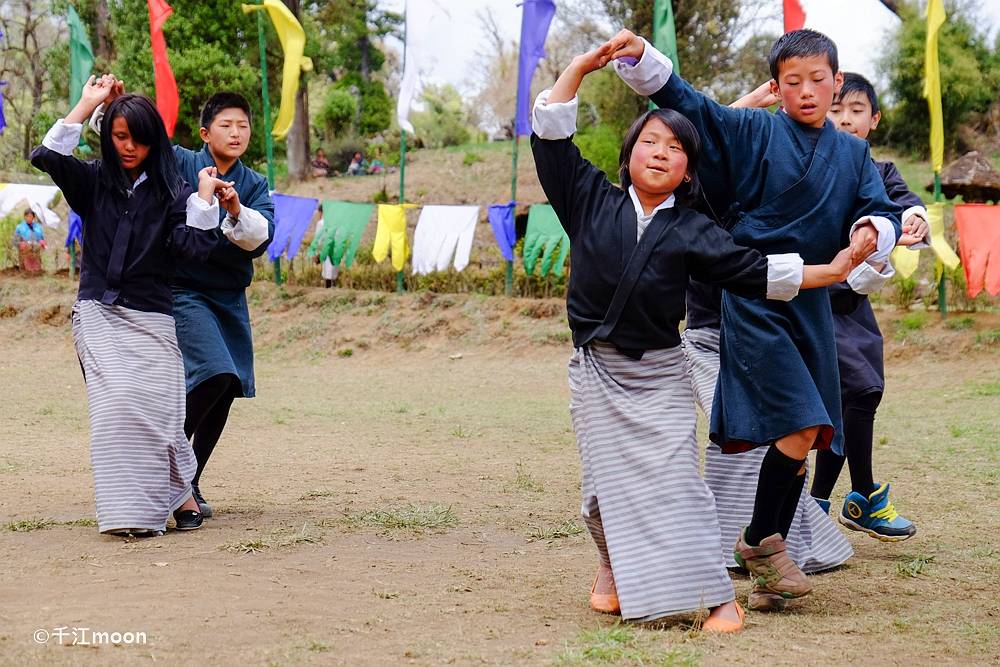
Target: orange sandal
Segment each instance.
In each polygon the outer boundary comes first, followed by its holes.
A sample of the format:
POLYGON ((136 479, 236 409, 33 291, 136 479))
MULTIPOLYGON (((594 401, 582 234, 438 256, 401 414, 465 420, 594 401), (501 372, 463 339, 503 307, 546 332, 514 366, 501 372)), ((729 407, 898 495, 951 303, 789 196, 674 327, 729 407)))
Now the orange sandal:
POLYGON ((738 623, 726 618, 715 617, 710 614, 708 618, 703 622, 702 629, 703 632, 722 633, 730 633, 737 632, 743 629, 746 613, 742 606, 736 601, 736 609, 739 619, 738 623))
POLYGON ((590 606, 592 610, 603 613, 612 614, 620 614, 620 605, 613 582, 612 587, 613 592, 609 593, 596 593, 597 584, 600 577, 600 572, 595 578, 590 595, 590 606))

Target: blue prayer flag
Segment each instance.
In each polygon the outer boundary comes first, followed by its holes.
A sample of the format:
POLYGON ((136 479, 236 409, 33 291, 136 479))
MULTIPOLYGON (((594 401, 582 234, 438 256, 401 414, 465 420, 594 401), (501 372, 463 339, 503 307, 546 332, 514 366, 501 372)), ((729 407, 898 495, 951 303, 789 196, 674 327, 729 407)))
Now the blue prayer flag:
POLYGON ((515 124, 516 136, 530 135, 531 131, 531 82, 539 60, 545 56, 544 46, 548 30, 556 9, 554 0, 525 0, 522 4, 522 17, 518 74, 517 106, 515 124))
POLYGON ((303 238, 314 216, 319 204, 316 199, 274 193, 271 198, 274 205, 274 217, 275 229, 273 241, 268 248, 268 256, 273 261, 285 253, 288 259, 293 259, 298 252, 303 238))

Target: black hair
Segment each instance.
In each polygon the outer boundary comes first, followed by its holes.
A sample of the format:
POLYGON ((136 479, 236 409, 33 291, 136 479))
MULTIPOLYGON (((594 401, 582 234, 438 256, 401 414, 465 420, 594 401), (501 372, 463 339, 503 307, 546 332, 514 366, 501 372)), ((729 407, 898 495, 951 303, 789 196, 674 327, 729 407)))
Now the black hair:
POLYGON ((626 133, 621 149, 619 161, 619 179, 622 189, 626 189, 633 183, 628 169, 633 149, 645 125, 653 118, 659 119, 671 130, 680 143, 687 157, 687 171, 690 181, 680 183, 674 193, 678 202, 684 205, 691 205, 696 201, 700 192, 700 185, 697 175, 697 170, 701 145, 700 137, 694 125, 682 114, 671 109, 659 108, 646 111, 637 118, 626 133))
POLYGON ((32 208, 28 208, 24 210, 23 216, 25 217, 29 215, 29 214, 37 218, 37 216, 32 208))
POLYGON ((250 106, 248 100, 243 96, 234 92, 220 92, 212 95, 206 102, 202 110, 200 121, 200 127, 208 129, 215 117, 225 109, 232 108, 239 109, 246 113, 249 122, 253 119, 250 106))
POLYGON ((866 78, 859 74, 850 72, 846 72, 842 74, 844 79, 842 88, 835 98, 835 103, 842 102, 843 98, 850 94, 857 93, 863 94, 868 98, 871 108, 873 117, 880 110, 875 90, 873 86, 866 78))
POLYGON ((839 65, 837 47, 831 39, 822 33, 808 29, 789 31, 777 39, 772 46, 768 58, 770 73, 775 82, 779 80, 780 66, 783 62, 793 58, 801 58, 826 55, 833 74, 839 72, 839 65))
POLYGON ((183 179, 162 119, 154 103, 147 96, 129 93, 118 97, 110 104, 102 121, 103 130, 100 136, 102 157, 101 166, 101 176, 106 185, 121 192, 127 192, 132 189, 133 181, 126 173, 122 166, 113 142, 113 123, 119 117, 124 118, 133 141, 150 149, 141 166, 162 201, 171 201, 176 198, 183 185, 183 179))

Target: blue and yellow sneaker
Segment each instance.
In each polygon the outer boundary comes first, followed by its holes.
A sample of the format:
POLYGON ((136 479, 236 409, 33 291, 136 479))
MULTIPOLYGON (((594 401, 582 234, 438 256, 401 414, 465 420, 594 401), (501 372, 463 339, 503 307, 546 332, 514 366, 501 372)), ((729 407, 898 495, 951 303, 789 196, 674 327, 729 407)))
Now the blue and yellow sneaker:
POLYGON ((819 507, 825 514, 829 515, 831 507, 831 501, 828 499, 824 499, 813 496, 810 497, 816 502, 819 507))
POLYGON ((917 531, 913 523, 898 514, 889 498, 889 483, 884 483, 866 498, 857 492, 851 492, 845 499, 842 511, 838 518, 841 524, 850 529, 863 532, 874 538, 887 542, 898 542, 912 537, 917 531))

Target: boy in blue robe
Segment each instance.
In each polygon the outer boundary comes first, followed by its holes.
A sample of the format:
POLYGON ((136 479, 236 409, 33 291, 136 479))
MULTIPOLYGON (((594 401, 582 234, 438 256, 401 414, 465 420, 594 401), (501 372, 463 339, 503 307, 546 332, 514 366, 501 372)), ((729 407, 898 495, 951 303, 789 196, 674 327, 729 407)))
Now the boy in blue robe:
MULTIPOLYGON (((697 126, 705 149, 699 172, 709 202, 725 211, 725 222, 737 242, 767 253, 798 252, 807 263, 828 261, 849 242, 860 264, 848 281, 859 294, 878 290, 893 273, 887 259, 900 234, 900 208, 889 200, 865 142, 835 130, 825 117, 842 82, 835 44, 821 33, 802 29, 785 34, 774 43, 769 56, 773 92, 781 98, 784 110, 774 115, 759 109, 733 109, 712 101, 674 73, 670 61, 642 39, 625 30, 611 40, 616 69, 625 82, 658 105, 680 111, 697 126)), ((811 448, 841 450, 843 440, 837 355, 828 292, 824 290, 804 290, 793 301, 776 305, 723 293, 720 371, 711 423, 711 438, 729 453, 761 446, 769 447, 762 461, 752 519, 734 546, 734 558, 754 574, 753 593, 793 598, 808 594, 813 585, 785 552, 785 539, 804 483, 805 459, 811 448)))
MULTIPOLYGON (((198 171, 211 166, 216 177, 229 184, 219 192, 221 226, 216 230, 217 242, 208 260, 198 264, 187 262, 179 264, 173 278, 173 308, 179 346, 183 355, 187 387, 185 433, 192 443, 198 464, 192 487, 204 518, 211 518, 213 511, 199 490, 200 477, 225 427, 233 401, 238 397, 251 398, 255 395, 252 337, 245 291, 253 279, 253 259, 262 255, 274 236, 274 210, 266 177, 241 163, 251 135, 251 111, 248 101, 238 93, 220 92, 211 96, 202 109, 200 133, 204 145, 199 152, 175 145, 174 150, 183 177, 190 183, 197 183, 198 171)), ((98 132, 102 109, 98 109, 90 122, 98 132)), ((122 82, 118 81, 108 103, 125 90, 122 82)))

